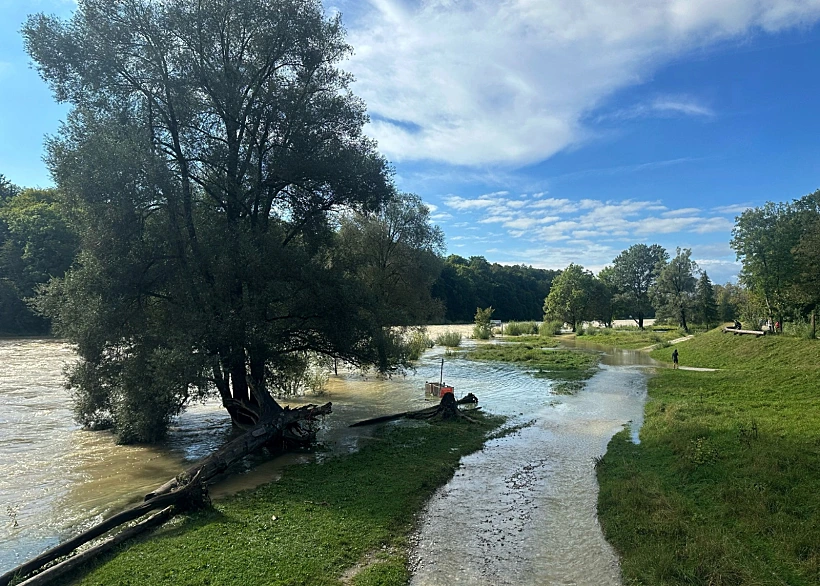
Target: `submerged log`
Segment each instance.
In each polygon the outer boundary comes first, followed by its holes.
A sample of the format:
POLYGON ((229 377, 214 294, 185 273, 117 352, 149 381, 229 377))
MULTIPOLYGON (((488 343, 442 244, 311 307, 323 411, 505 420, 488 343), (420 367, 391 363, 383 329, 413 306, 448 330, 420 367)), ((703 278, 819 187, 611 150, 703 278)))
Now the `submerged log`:
POLYGON ((111 550, 118 545, 164 523, 172 518, 175 512, 173 506, 169 506, 135 525, 124 530, 112 537, 92 547, 51 566, 23 582, 17 584, 17 586, 42 586, 48 584, 74 570, 96 557, 111 550))
POLYGON ((411 411, 377 417, 353 423, 348 427, 357 427, 397 420, 403 418, 428 420, 431 419, 448 419, 461 418, 472 422, 473 420, 458 409, 458 405, 471 404, 478 404, 478 399, 474 394, 470 393, 457 401, 452 393, 446 393, 441 399, 440 403, 433 407, 415 411, 411 411))
POLYGON ((309 424, 319 417, 331 413, 332 403, 320 406, 309 405, 295 409, 286 408, 228 443, 218 450, 145 496, 144 502, 115 515, 96 525, 79 535, 50 549, 31 560, 14 568, 0 576, 0 586, 8 586, 11 582, 25 578, 58 558, 67 556, 83 545, 126 523, 137 519, 157 509, 164 509, 170 511, 160 517, 154 516, 79 555, 68 558, 53 568, 72 561, 67 568, 50 572, 51 568, 24 582, 28 584, 44 584, 72 569, 138 533, 163 522, 177 512, 201 506, 207 499, 207 482, 226 470, 229 466, 262 446, 268 445, 277 451, 288 445, 309 443, 314 438, 309 424), (142 526, 139 531, 132 530, 142 526))
POLYGON ((156 497, 119 513, 94 526, 77 536, 50 549, 31 560, 7 572, 0 577, 0 586, 6 586, 14 580, 27 576, 45 566, 56 559, 70 554, 83 545, 124 524, 139 518, 155 510, 181 504, 184 509, 192 508, 191 503, 202 503, 204 486, 198 474, 190 482, 174 491, 156 497))
MULTIPOLYGON (((321 406, 309 405, 295 409, 286 408, 276 416, 260 423, 255 427, 226 444, 220 449, 183 472, 181 478, 190 478, 200 473, 203 481, 207 482, 226 470, 233 463, 264 445, 270 445, 276 449, 281 449, 284 443, 307 443, 312 438, 304 432, 303 423, 312 421, 319 417, 331 413, 332 402, 321 406)), ((180 476, 169 481, 144 497, 146 501, 159 495, 169 492, 179 485, 180 476)))

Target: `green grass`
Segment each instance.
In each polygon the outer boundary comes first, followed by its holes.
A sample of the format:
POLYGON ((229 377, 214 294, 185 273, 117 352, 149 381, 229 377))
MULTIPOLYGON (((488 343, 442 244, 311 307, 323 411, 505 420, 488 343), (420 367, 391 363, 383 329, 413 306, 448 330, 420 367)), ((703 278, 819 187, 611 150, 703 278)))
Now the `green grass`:
POLYGON ((436 336, 435 342, 437 345, 444 346, 448 348, 454 348, 460 346, 462 341, 462 334, 458 332, 451 331, 447 331, 436 336))
POLYGON ((78 579, 77 585, 312 585, 335 585, 346 570, 358 564, 364 567, 351 582, 360 586, 406 584, 409 577, 407 566, 407 538, 415 515, 433 492, 451 477, 462 455, 478 450, 489 433, 500 425, 503 419, 471 413, 480 423, 405 423, 385 426, 358 453, 287 469, 281 480, 214 504, 212 509, 177 519, 150 538, 131 544, 78 579))
MULTIPOLYGON (((550 349, 558 344, 555 340, 543 340, 534 336, 533 338, 524 338, 519 342, 478 346, 466 354, 467 359, 486 361, 496 361, 519 364, 532 371, 534 375, 569 381, 580 381, 591 377, 599 361, 599 354, 574 350, 550 349)), ((567 394, 578 390, 583 385, 559 385, 558 391, 567 394)))
MULTIPOLYGON (((678 345, 682 365, 721 368, 716 372, 693 372, 664 369, 649 381, 649 400, 638 446, 630 442, 628 432, 616 435, 598 466, 600 521, 606 536, 620 554, 625 585, 820 585, 820 384, 820 342, 781 337, 761 338, 727 335, 715 330, 678 345)), ((671 361, 669 349, 652 352, 658 360, 671 361)))
POLYGON ((663 344, 684 335, 676 329, 665 329, 661 331, 654 331, 650 328, 643 330, 628 328, 587 328, 583 336, 576 338, 579 343, 585 342, 627 349, 639 349, 658 344, 663 344))

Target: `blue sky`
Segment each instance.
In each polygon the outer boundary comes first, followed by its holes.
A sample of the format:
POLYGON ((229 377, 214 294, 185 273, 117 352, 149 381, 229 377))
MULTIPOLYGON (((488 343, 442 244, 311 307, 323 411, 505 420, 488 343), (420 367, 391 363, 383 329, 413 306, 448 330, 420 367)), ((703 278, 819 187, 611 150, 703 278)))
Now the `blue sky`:
MULTIPOLYGON (((734 279, 739 268, 729 244, 734 217, 746 207, 801 197, 820 188, 820 0, 503 0, 325 0, 328 13, 341 11, 355 54, 344 66, 356 76, 354 91, 366 100, 372 120, 367 130, 394 165, 399 188, 421 194, 447 236, 447 251, 464 256, 482 255, 491 261, 559 269, 574 261, 596 272, 634 242, 659 243, 669 250, 690 246, 698 263, 718 284, 734 279)), ((54 103, 47 88, 29 66, 18 32, 26 14, 38 11, 68 15, 74 6, 70 0, 0 0, 0 172, 18 184, 29 186, 52 184, 41 158, 44 134, 54 133, 67 108, 54 103)))

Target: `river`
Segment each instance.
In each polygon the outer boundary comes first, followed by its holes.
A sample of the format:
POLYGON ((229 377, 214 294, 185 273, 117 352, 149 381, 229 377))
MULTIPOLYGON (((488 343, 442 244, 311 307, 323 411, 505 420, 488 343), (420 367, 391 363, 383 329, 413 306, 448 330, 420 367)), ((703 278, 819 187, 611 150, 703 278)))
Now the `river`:
MULTIPOLYGON (((608 351, 600 370, 576 396, 554 396, 550 379, 536 379, 514 366, 495 363, 476 363, 448 356, 437 347, 423 355, 416 371, 387 380, 346 371, 330 379, 326 396, 308 398, 313 402, 333 401, 333 414, 325 420, 317 438, 331 452, 355 450, 372 432, 372 428, 347 428, 354 421, 431 405, 422 394, 424 380, 438 380, 441 359, 445 358, 444 379, 456 388, 457 397, 472 391, 487 411, 509 416, 512 424, 528 424, 517 433, 488 443, 483 450, 464 459, 455 477, 435 495, 421 517, 413 553, 414 584, 618 584, 617 561, 599 529, 595 515, 596 487, 593 460, 602 455, 611 436, 631 420, 635 431, 641 423, 648 358, 641 352, 608 351)), ((62 370, 75 357, 67 344, 49 340, 1 340, 0 351, 0 574, 129 504, 139 501, 142 496, 230 438, 230 421, 218 402, 194 405, 177 420, 165 444, 153 446, 116 446, 110 433, 82 431, 72 420, 70 393, 62 387, 62 370)), ((214 498, 276 479, 284 466, 309 459, 309 454, 291 454, 253 466, 212 488, 214 498)))

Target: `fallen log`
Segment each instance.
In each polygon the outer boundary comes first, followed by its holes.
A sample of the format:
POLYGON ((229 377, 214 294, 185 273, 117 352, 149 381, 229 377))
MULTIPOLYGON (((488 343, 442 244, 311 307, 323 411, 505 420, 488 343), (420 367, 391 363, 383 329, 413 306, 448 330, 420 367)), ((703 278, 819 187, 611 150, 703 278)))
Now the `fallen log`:
MULTIPOLYGON (((314 420, 318 417, 332 412, 332 402, 321 406, 309 405, 295 409, 286 408, 279 414, 270 420, 264 421, 252 429, 229 442, 217 451, 184 471, 181 478, 190 478, 200 473, 203 481, 207 482, 226 470, 231 464, 261 447, 279 441, 295 441, 304 434, 294 429, 301 429, 301 422, 314 420)), ((180 476, 169 481, 144 497, 146 501, 159 495, 167 493, 179 485, 180 476)))
MULTIPOLYGON (((181 509, 186 510, 202 504, 207 498, 207 482, 226 470, 230 465, 264 445, 269 445, 279 450, 288 443, 304 444, 312 439, 312 432, 303 425, 332 412, 332 403, 320 406, 309 405, 295 409, 286 408, 228 443, 212 454, 184 471, 144 497, 144 502, 111 517, 75 537, 52 548, 33 559, 18 566, 0 576, 0 586, 7 586, 12 582, 28 576, 60 557, 67 556, 83 545, 126 523, 138 519, 154 510, 171 507, 170 515, 181 509)), ((132 534, 129 529, 114 537, 119 544, 132 534)), ((93 557, 83 552, 82 561, 77 561, 72 567, 78 566, 93 557)), ((45 571, 36 576, 44 575, 37 584, 43 584, 50 579, 45 571)), ((96 546, 89 549, 96 555, 102 552, 96 546)), ((49 575, 55 578, 63 574, 56 572, 49 575)), ((75 555, 64 562, 71 561, 79 556, 75 555)))
POLYGON ((198 474, 190 482, 174 491, 156 497, 119 513, 94 526, 73 538, 58 545, 44 552, 35 558, 16 567, 0 576, 0 586, 6 586, 13 580, 27 576, 40 569, 56 559, 70 554, 83 545, 126 523, 139 518, 157 509, 161 509, 182 503, 185 509, 193 508, 192 503, 201 503, 203 499, 203 492, 204 488, 201 478, 198 474))
POLYGON ((154 514, 135 525, 124 530, 99 544, 92 547, 49 567, 23 582, 19 583, 15 586, 44 586, 78 568, 95 557, 111 550, 120 544, 164 523, 172 518, 174 514, 174 506, 169 506, 154 514))
POLYGON ((458 409, 458 405, 469 404, 477 404, 478 400, 476 396, 471 393, 456 401, 452 393, 446 393, 442 398, 438 405, 420 410, 404 412, 391 415, 386 415, 357 422, 350 425, 349 427, 357 427, 397 420, 403 418, 428 420, 434 418, 443 419, 462 418, 472 421, 474 421, 458 409))

